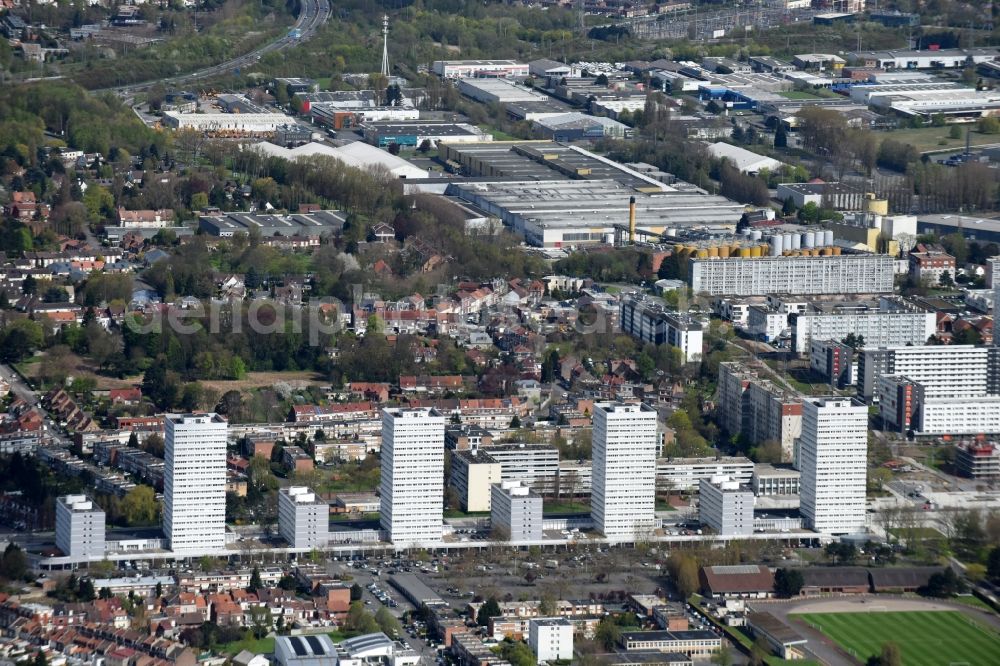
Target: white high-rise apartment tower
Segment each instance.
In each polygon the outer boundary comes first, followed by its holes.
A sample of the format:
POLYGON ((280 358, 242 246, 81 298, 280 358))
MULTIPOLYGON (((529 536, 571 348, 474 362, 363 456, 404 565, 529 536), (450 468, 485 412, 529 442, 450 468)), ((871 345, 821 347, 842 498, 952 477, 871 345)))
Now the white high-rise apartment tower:
POLYGON ((846 534, 863 532, 865 528, 868 414, 867 407, 845 398, 815 398, 806 400, 803 405, 803 420, 799 451, 799 461, 801 476, 801 513, 806 526, 823 533, 846 534))
POLYGON ((163 531, 172 551, 210 553, 222 550, 225 545, 226 473, 227 421, 215 413, 203 414, 168 414, 165 418, 165 453, 163 531))
POLYGON ((430 407, 417 409, 383 409, 381 457, 380 502, 380 523, 392 544, 406 545, 440 542, 442 537, 444 478, 444 439, 445 417, 430 407))
POLYGON ((1000 256, 989 259, 992 270, 992 285, 994 294, 993 323, 993 342, 994 346, 1000 346, 1000 256))
POLYGON ((591 515, 595 528, 611 540, 631 541, 641 537, 643 533, 652 529, 655 516, 655 483, 658 446, 656 411, 646 404, 597 403, 594 407, 592 449, 592 478, 591 515))

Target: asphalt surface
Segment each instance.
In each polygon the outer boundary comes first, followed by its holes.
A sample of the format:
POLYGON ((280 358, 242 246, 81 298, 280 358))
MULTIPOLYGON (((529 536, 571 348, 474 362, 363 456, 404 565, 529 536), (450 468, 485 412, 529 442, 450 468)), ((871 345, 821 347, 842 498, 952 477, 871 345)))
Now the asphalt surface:
POLYGON ((291 28, 280 38, 245 54, 224 62, 190 73, 173 77, 128 85, 109 89, 122 96, 128 96, 156 84, 163 84, 171 86, 179 86, 203 79, 219 76, 256 63, 264 54, 284 50, 311 39, 322 25, 328 21, 332 15, 332 8, 330 0, 303 0, 298 18, 291 28), (294 30, 301 31, 299 36, 292 36, 294 30))

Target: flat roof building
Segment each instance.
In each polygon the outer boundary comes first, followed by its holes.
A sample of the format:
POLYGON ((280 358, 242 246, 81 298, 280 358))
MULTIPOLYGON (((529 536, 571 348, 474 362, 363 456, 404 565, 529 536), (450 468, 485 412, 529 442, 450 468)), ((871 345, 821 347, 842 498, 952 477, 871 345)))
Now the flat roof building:
POLYGON ((249 234, 254 231, 264 238, 276 236, 328 236, 340 233, 346 221, 346 215, 340 211, 329 210, 287 215, 257 214, 234 212, 199 216, 199 227, 210 235, 221 237, 231 237, 239 233, 249 234))
POLYGON ((164 126, 173 129, 193 129, 209 135, 244 136, 269 136, 274 134, 279 127, 289 124, 292 120, 289 116, 279 113, 180 113, 168 111, 163 113, 162 120, 164 126))
POLYGON ((105 557, 106 544, 105 529, 106 531, 105 512, 87 496, 81 494, 58 497, 55 506, 55 544, 65 555, 73 558, 94 559, 101 559, 105 557))
POLYGON ((375 146, 384 147, 391 145, 418 147, 427 140, 433 147, 440 143, 475 143, 492 142, 493 136, 473 125, 465 123, 435 122, 427 121, 409 121, 397 122, 387 121, 364 123, 363 128, 365 140, 375 146))
POLYGON ((279 489, 278 496, 278 522, 279 532, 289 545, 297 549, 325 548, 329 541, 329 530, 330 512, 329 505, 308 488, 300 486, 291 486, 279 489))
POLYGON ((689 281, 694 292, 715 295, 749 296, 775 294, 807 295, 814 294, 876 294, 892 292, 894 287, 894 264, 891 256, 877 254, 843 254, 823 256, 789 256, 738 258, 692 259, 689 263, 689 281))
POLYGON ((699 488, 699 519, 702 525, 711 529, 720 535, 751 535, 754 530, 754 495, 750 487, 733 480, 729 477, 721 476, 701 480, 699 488))
POLYGON ((446 61, 433 61, 431 69, 433 73, 444 78, 512 78, 527 77, 529 73, 529 65, 512 60, 450 60, 446 61))
POLYGON ((448 485, 456 491, 463 512, 487 512, 491 510, 491 485, 500 483, 502 479, 502 467, 500 462, 491 457, 485 449, 453 450, 451 458, 451 472, 448 485))
POLYGON ((430 408, 408 409, 383 409, 380 490, 381 505, 380 510, 381 525, 391 543, 407 547, 417 544, 438 543, 442 539, 444 476, 444 417, 437 410, 430 408))
POLYGON ((227 421, 222 417, 214 413, 201 414, 169 414, 165 416, 164 493, 162 525, 171 550, 177 552, 193 551, 203 554, 221 552, 225 546, 227 421))
POLYGON ((802 354, 809 353, 812 340, 842 340, 852 334, 856 337, 863 337, 865 345, 880 346, 925 345, 927 341, 937 330, 937 318, 936 313, 904 299, 893 297, 880 297, 876 303, 858 302, 826 303, 813 303, 808 310, 797 315, 792 325, 793 351, 802 354))
POLYGON ((591 514, 595 528, 609 539, 630 541, 640 539, 644 532, 653 533, 655 519, 654 504, 655 495, 656 459, 659 447, 656 410, 644 404, 595 403, 593 418, 593 456, 591 502, 591 514))
POLYGON ((543 537, 543 504, 542 497, 520 482, 508 481, 491 485, 491 524, 498 538, 504 538, 512 543, 532 541, 540 541, 543 537))
POLYGON ((665 302, 661 299, 642 295, 630 294, 622 297, 620 308, 620 326, 622 331, 644 343, 659 345, 666 344, 680 350, 683 361, 688 363, 701 361, 703 349, 703 325, 689 315, 667 310, 665 302))

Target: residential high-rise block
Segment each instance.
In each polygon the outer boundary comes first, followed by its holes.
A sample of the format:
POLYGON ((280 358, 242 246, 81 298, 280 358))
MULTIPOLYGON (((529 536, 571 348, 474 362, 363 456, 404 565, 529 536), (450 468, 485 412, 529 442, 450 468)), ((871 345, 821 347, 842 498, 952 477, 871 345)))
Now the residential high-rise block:
POLYGON ((323 548, 328 545, 330 513, 329 505, 308 488, 300 486, 293 486, 278 490, 278 525, 281 536, 294 548, 323 548))
POLYGON ((513 480, 491 485, 491 524, 498 538, 502 538, 512 542, 541 541, 543 537, 543 502, 542 497, 520 482, 513 480))
POLYGON ((699 488, 699 518, 701 523, 721 535, 752 535, 754 528, 754 494, 750 487, 726 476, 718 476, 710 480, 702 479, 699 488))
POLYGON ((103 558, 105 554, 105 512, 85 495, 69 495, 57 498, 55 509, 55 544, 66 556, 86 558, 103 558))
POLYGON ((799 467, 801 474, 801 512, 805 525, 817 531, 832 534, 858 533, 865 530, 865 503, 867 459, 868 410, 866 406, 844 398, 812 398, 804 401, 802 432, 799 449, 799 467))
POLYGON ((227 422, 223 417, 213 413, 201 414, 168 414, 165 418, 165 451, 164 500, 162 526, 171 550, 176 552, 193 551, 208 553, 221 551, 225 545, 226 474, 227 422))
POLYGON ((383 414, 381 454, 380 515, 381 526, 392 543, 404 545, 439 542, 442 537, 444 478, 444 439, 445 417, 433 408, 413 409, 384 409, 383 414))
POLYGON ((656 410, 644 404, 598 403, 594 405, 592 451, 593 464, 592 473, 591 514, 596 529, 612 540, 632 541, 653 529, 654 519, 656 464, 658 446, 656 410))

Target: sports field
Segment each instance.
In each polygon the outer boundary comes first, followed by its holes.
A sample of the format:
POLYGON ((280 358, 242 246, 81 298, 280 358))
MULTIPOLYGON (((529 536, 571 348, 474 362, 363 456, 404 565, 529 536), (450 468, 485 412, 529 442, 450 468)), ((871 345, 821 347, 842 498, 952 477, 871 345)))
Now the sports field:
POLYGON ((1000 663, 1000 635, 955 611, 911 611, 904 612, 825 613, 792 615, 821 631, 863 663, 869 656, 879 654, 883 643, 893 640, 900 648, 905 666, 945 666, 961 664, 972 666, 994 666, 1000 663))

